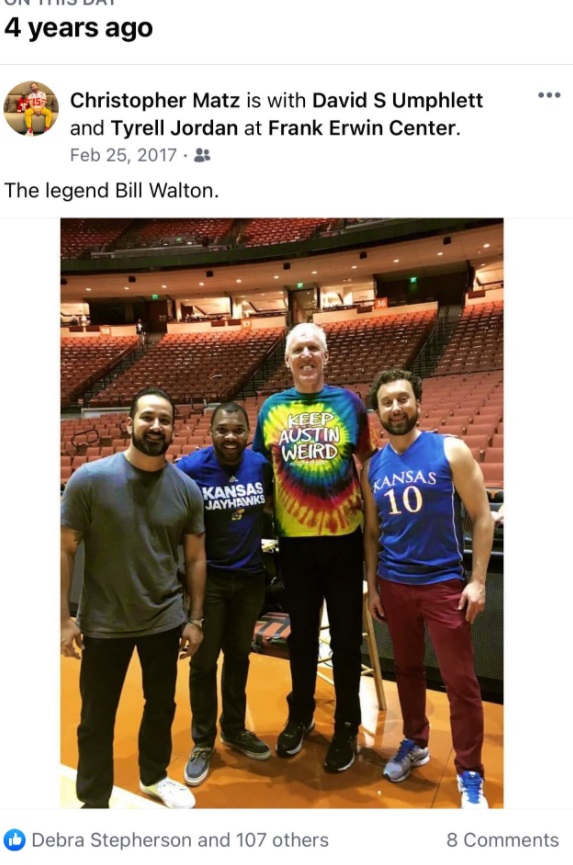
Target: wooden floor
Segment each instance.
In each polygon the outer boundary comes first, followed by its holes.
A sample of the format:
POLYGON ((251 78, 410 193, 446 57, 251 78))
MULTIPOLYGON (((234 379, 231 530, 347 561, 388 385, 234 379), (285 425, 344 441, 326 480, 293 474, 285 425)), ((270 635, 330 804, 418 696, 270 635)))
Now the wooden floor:
MULTIPOLYGON (((287 660, 252 654, 249 679, 247 724, 274 749, 272 758, 263 762, 251 760, 227 748, 218 741, 208 777, 194 792, 198 808, 349 808, 459 808, 459 803, 448 716, 448 704, 445 694, 428 690, 428 712, 431 722, 430 763, 413 771, 410 779, 394 785, 381 777, 384 763, 395 751, 402 738, 402 726, 395 683, 385 682, 388 711, 378 711, 373 681, 363 676, 361 688, 362 726, 358 740, 359 752, 355 764, 346 772, 336 775, 326 774, 322 765, 332 730, 334 700, 333 687, 319 678, 317 684, 316 726, 299 754, 288 760, 277 758, 274 752, 277 736, 286 721, 286 696, 290 687, 289 666, 287 660)), ((135 656, 129 670, 118 713, 115 742, 115 792, 111 807, 148 807, 153 804, 138 790, 137 749, 137 731, 142 709, 139 665, 135 656)), ((80 706, 78 687, 79 661, 61 659, 61 759, 62 765, 61 808, 77 808, 73 780, 77 759, 76 731, 80 706)), ((503 707, 486 702, 484 760, 487 775, 485 790, 491 808, 503 808, 503 707)), ((183 770, 191 748, 188 688, 188 662, 181 660, 177 690, 177 709, 173 729, 173 753, 169 773, 172 778, 183 781, 183 770)))

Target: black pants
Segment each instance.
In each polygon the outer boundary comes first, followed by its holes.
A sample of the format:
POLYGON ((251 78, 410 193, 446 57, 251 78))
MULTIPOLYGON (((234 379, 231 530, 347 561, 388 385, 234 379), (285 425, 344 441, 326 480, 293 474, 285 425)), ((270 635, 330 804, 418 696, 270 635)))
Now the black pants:
POLYGON ((143 690, 145 702, 138 740, 140 779, 146 785, 154 784, 166 776, 171 756, 171 728, 175 711, 175 691, 181 627, 160 634, 138 638, 122 638, 104 639, 85 637, 80 674, 80 689, 82 700, 81 718, 78 733, 79 758, 76 787, 78 799, 90 808, 107 808, 113 785, 113 744, 116 713, 130 660, 136 647, 141 664, 143 690))
POLYGON ((212 747, 215 743, 217 714, 217 663, 220 652, 224 655, 221 680, 222 712, 220 722, 222 731, 230 737, 245 729, 246 699, 246 688, 249 666, 249 658, 255 625, 264 601, 264 573, 247 577, 208 575, 204 601, 204 638, 190 665, 190 693, 192 716, 192 736, 196 745, 212 747))
POLYGON ((358 531, 350 535, 335 537, 297 538, 280 538, 280 559, 287 609, 290 618, 291 632, 288 642, 292 682, 292 691, 288 696, 289 718, 307 723, 312 719, 314 711, 321 607, 326 602, 330 632, 333 672, 336 700, 335 727, 348 722, 356 733, 361 721, 359 693, 361 670, 363 571, 362 532, 358 531))

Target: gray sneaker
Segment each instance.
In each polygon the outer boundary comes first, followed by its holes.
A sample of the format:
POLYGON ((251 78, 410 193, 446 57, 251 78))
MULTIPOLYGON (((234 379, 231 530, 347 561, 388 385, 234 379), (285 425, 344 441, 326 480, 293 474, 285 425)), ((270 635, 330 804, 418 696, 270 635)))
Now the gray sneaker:
POLYGON ((387 763, 384 770, 384 777, 395 783, 403 781, 409 777, 412 768, 423 765, 429 762, 430 757, 428 747, 423 748, 415 744, 413 740, 405 738, 401 743, 397 752, 387 763))
POLYGON ((253 733, 245 729, 233 735, 227 735, 221 732, 221 741, 226 745, 253 759, 260 760, 265 760, 271 757, 271 751, 268 745, 253 733))
POLYGON ((209 771, 210 759, 214 749, 208 746, 194 746, 184 770, 184 777, 187 784, 191 786, 198 786, 206 777, 209 771))

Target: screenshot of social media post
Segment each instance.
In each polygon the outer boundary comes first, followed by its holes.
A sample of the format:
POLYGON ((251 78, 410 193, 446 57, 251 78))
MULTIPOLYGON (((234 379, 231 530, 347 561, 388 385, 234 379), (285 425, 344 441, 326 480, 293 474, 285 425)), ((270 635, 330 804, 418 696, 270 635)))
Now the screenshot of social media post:
POLYGON ((194 66, 192 16, 174 3, 6 3, 1 21, 3 114, 0 177, 4 325, 5 591, 1 628, 5 687, 3 846, 11 854, 67 857, 79 848, 132 857, 202 851, 214 860, 274 855, 345 856, 379 843, 380 815, 387 849, 459 854, 544 848, 560 858, 571 845, 567 815, 573 804, 557 744, 568 705, 568 425, 571 199, 570 146, 571 66, 558 65, 305 63, 206 60, 202 44, 194 66))

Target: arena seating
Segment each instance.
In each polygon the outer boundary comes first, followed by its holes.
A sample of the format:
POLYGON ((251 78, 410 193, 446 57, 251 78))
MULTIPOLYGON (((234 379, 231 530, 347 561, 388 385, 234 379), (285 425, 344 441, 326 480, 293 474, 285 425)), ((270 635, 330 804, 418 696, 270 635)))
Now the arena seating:
POLYGON ((62 221, 61 257, 68 260, 89 258, 93 252, 107 252, 138 249, 151 251, 161 247, 186 246, 189 253, 212 247, 252 248, 304 241, 312 238, 343 234, 362 224, 367 225, 386 220, 365 220, 315 217, 311 218, 240 219, 130 219, 120 220, 98 219, 66 219, 62 221))
POLYGON ((165 388, 177 403, 190 403, 195 398, 204 402, 211 402, 229 399, 248 380, 282 336, 282 328, 270 328, 258 330, 243 329, 238 332, 185 334, 167 334, 127 371, 98 394, 91 402, 91 406, 123 406, 129 403, 132 394, 152 382, 156 386, 165 388))
POLYGON ((139 343, 137 337, 121 337, 107 338, 98 336, 79 339, 66 337, 61 340, 61 406, 66 407, 92 384, 111 370, 119 361, 137 348, 139 343))
POLYGON ((305 240, 313 235, 319 229, 326 229, 330 225, 336 223, 336 219, 320 218, 308 218, 286 219, 253 219, 242 231, 238 239, 239 244, 247 247, 268 245, 305 240))
POLYGON ((465 308, 459 322, 452 335, 435 371, 437 375, 449 372, 456 373, 501 368, 503 367, 503 301, 493 301, 465 308))
POLYGON ((220 243, 234 223, 233 219, 147 219, 143 220, 133 220, 130 229, 117 240, 110 245, 110 249, 123 249, 160 246, 164 241, 175 245, 178 241, 195 245, 208 246, 220 243))
POLYGON ((92 251, 107 246, 125 232, 134 220, 131 219, 62 219, 61 224, 61 257, 65 259, 76 259, 89 258, 92 251))

